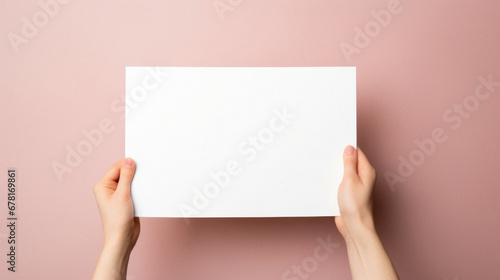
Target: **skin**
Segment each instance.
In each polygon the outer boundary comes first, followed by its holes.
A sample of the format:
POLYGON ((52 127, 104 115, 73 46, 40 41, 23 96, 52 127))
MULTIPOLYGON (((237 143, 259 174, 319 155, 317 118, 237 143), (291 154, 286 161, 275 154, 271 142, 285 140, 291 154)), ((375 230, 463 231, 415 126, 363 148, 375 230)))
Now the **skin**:
MULTIPOLYGON (((335 223, 346 244, 352 277, 355 280, 369 279, 374 280, 393 280, 399 278, 379 238, 374 225, 372 206, 372 193, 376 177, 376 172, 362 151, 351 146, 347 146, 343 154, 344 166, 343 178, 338 191, 338 200, 340 211, 340 216, 335 217, 335 223)), ((119 280, 126 279, 129 257, 140 235, 140 221, 138 217, 134 217, 133 205, 130 193, 131 184, 136 168, 134 161, 129 157, 114 164, 99 182, 94 186, 94 192, 102 222, 104 238, 104 245, 92 279, 97 280, 119 280)))
POLYGON ((99 182, 94 186, 94 193, 101 218, 104 237, 104 245, 92 279, 97 280, 126 279, 128 262, 132 250, 136 243, 140 233, 140 221, 138 217, 134 217, 134 210, 130 192, 131 184, 136 168, 134 161, 130 158, 126 158, 114 164, 99 182))
POLYGON ((335 222, 339 231, 344 238, 347 248, 352 277, 355 280, 369 279, 374 280, 398 280, 399 278, 376 232, 373 218, 372 203, 372 193, 376 178, 376 174, 375 170, 359 147, 356 151, 353 146, 347 146, 344 151, 343 159, 344 165, 344 174, 338 192, 338 201, 340 212, 340 216, 335 217, 335 222))

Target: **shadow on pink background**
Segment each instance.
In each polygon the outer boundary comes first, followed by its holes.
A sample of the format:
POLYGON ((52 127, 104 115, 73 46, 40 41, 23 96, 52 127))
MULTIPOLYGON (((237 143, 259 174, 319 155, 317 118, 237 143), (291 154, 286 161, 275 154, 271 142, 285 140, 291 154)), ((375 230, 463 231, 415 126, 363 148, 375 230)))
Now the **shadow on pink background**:
MULTIPOLYGON (((124 117, 114 106, 123 102, 126 66, 357 66, 358 141, 378 172, 375 200, 376 223, 380 236, 402 279, 498 279, 500 274, 500 219, 499 146, 500 86, 482 87, 481 94, 491 93, 484 101, 473 97, 482 77, 500 81, 500 3, 496 1, 468 2, 371 1, 366 3, 347 1, 214 1, 228 10, 219 15, 212 1, 176 1, 124 2, 70 1, 66 3, 40 0, 51 4, 49 16, 37 1, 1 1, 0 106, 0 183, 6 186, 8 168, 16 167, 18 171, 18 244, 16 273, 7 272, 7 227, 0 227, 0 279, 90 279, 102 246, 101 224, 91 188, 110 166, 124 156, 124 117), (75 148, 84 138, 82 130, 96 129, 104 118, 111 120, 115 129, 70 171, 58 179, 52 165, 56 162, 64 165, 68 147, 75 148), (415 142, 430 138, 435 128, 441 129, 447 139, 422 158, 415 142), (405 178, 397 171, 402 159, 411 160, 419 164, 405 178), (381 25, 373 16, 383 10, 392 11, 381 25), (391 183, 386 177, 387 172, 400 176, 398 183, 391 183), (24 35, 26 21, 40 25, 24 35), (463 113, 455 112, 454 104, 463 104, 463 113), (358 29, 371 33, 363 41, 358 29), (348 44, 352 54, 341 51, 348 44)), ((241 219, 193 219, 188 226, 182 219, 143 219, 141 236, 131 257, 128 279, 288 279, 306 279, 286 272, 311 257, 321 238, 339 244, 326 260, 306 274, 309 279, 351 279, 345 245, 331 218, 241 219)), ((7 223, 7 208, 0 207, 1 224, 7 223)), ((7 190, 1 187, 0 205, 6 205, 7 190)))

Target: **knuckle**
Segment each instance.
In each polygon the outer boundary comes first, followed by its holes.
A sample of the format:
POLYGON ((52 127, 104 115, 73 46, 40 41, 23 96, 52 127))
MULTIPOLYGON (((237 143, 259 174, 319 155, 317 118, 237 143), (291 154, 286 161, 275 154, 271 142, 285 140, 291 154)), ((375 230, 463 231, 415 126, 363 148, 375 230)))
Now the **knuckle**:
POLYGON ((345 163, 352 164, 357 164, 357 159, 353 157, 347 157, 349 158, 345 158, 344 161, 345 163))

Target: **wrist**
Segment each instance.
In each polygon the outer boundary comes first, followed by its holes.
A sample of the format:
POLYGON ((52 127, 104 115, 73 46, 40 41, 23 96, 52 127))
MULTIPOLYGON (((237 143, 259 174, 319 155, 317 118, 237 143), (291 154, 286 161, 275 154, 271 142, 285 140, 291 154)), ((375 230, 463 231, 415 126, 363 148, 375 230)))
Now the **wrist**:
POLYGON ((117 257, 124 258, 130 256, 132 250, 134 246, 133 245, 130 241, 125 240, 121 239, 110 239, 104 241, 103 250, 103 252, 113 252, 113 254, 117 257))
POLYGON ((138 238, 134 238, 133 234, 131 233, 113 232, 106 232, 105 230, 104 235, 104 247, 111 247, 115 249, 116 250, 127 251, 131 252, 138 238))
POLYGON ((343 222, 344 234, 343 234, 348 254, 353 279, 399 279, 393 266, 375 229, 373 218, 370 214, 362 217, 346 219, 342 217, 343 222))
POLYGON ((106 243, 103 248, 95 271, 93 279, 96 280, 106 279, 119 280, 126 279, 128 263, 129 261, 131 250, 121 244, 113 243, 106 243))
POLYGON ((346 234, 345 238, 353 240, 364 239, 366 236, 377 235, 374 223, 373 216, 371 215, 357 215, 349 217, 343 217, 343 225, 345 229, 346 234))

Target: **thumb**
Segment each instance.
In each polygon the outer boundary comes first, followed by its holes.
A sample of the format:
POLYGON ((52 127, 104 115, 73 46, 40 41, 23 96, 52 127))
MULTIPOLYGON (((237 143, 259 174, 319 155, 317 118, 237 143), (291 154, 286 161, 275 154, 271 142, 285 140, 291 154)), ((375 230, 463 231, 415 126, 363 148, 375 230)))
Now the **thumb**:
POLYGON ((126 194, 130 193, 132 179, 134 178, 136 168, 135 163, 132 158, 127 158, 125 159, 124 159, 123 163, 120 169, 119 182, 118 180, 117 192, 126 193, 126 194))
POLYGON ((352 177, 356 177, 358 176, 357 169, 358 161, 358 157, 356 149, 353 146, 349 145, 344 149, 343 157, 344 171, 343 177, 346 178, 352 177))

